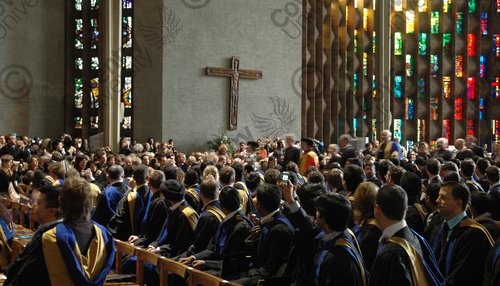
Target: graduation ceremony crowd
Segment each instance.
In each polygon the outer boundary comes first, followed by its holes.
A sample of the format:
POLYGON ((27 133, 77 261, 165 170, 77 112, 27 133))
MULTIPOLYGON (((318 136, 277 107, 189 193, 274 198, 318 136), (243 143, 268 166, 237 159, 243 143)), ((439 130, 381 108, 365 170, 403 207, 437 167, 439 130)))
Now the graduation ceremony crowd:
MULTIPOLYGON (((12 262, 10 256, 14 219, 0 202, 0 266, 7 279, 3 285, 103 285, 115 262, 115 238, 241 285, 263 285, 500 285, 500 142, 495 142, 491 153, 477 145, 474 136, 456 139, 451 149, 446 138, 439 138, 433 149, 425 141, 406 150, 388 130, 381 131, 381 140, 367 143, 364 150, 357 150, 351 145, 352 137, 346 134, 340 136, 338 143, 327 146, 315 139, 303 138, 299 141, 290 133, 285 139, 275 138, 240 143, 234 153, 229 153, 228 146, 222 144, 218 150, 185 154, 177 150, 173 140, 158 142, 151 138, 143 144, 123 138, 118 154, 106 147, 91 153, 87 140, 75 141, 67 134, 54 139, 19 137, 13 134, 0 135, 0 194, 5 198, 32 205, 31 215, 38 226, 31 240, 12 262)), ((149 263, 145 270, 146 285, 159 285, 159 270, 149 263)), ((135 273, 137 257, 123 255, 123 273, 135 273)), ((172 274, 173 285, 186 285, 186 281, 172 274)))

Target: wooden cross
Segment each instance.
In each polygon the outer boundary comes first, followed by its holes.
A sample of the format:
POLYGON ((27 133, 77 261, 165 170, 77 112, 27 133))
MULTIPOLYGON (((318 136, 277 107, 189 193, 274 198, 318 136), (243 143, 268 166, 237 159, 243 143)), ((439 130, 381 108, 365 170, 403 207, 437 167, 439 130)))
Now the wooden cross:
POLYGON ((238 57, 232 57, 232 61, 231 68, 223 68, 207 67, 207 75, 212 76, 227 77, 231 78, 230 84, 231 84, 230 94, 229 113, 229 130, 237 130, 238 99, 239 95, 239 78, 252 79, 262 79, 262 71, 248 70, 239 70, 240 58, 238 57))

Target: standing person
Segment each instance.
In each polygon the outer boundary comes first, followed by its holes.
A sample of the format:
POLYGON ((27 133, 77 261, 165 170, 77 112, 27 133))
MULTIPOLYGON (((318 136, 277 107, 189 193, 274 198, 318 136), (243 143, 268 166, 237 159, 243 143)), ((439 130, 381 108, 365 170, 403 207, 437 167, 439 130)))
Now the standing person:
POLYGON ((304 153, 300 155, 299 164, 299 171, 300 175, 304 176, 306 174, 306 170, 311 166, 315 166, 313 167, 319 168, 319 163, 318 158, 316 153, 313 149, 314 143, 313 139, 307 137, 303 137, 301 141, 301 146, 304 152, 304 153))
POLYGON ((384 159, 388 159, 394 157, 399 158, 397 159, 402 160, 402 154, 401 149, 398 143, 394 141, 391 141, 392 133, 388 130, 383 130, 381 133, 381 138, 382 142, 381 142, 379 147, 376 152, 376 156, 377 160, 384 159))
POLYGON ((443 160, 448 161, 452 159, 453 157, 453 153, 448 150, 448 140, 445 138, 438 138, 436 142, 437 144, 437 149, 433 151, 432 156, 432 157, 437 158, 443 158, 443 160))
POLYGON ((296 164, 298 164, 300 156, 300 150, 294 146, 294 142, 295 138, 293 134, 287 134, 286 137, 286 146, 287 146, 284 152, 284 158, 282 167, 285 169, 288 164, 288 163, 293 162, 296 164))
POLYGON ((341 158, 340 163, 342 168, 344 168, 348 159, 351 158, 355 158, 357 157, 355 148, 351 145, 351 143, 352 137, 348 134, 343 134, 342 136, 341 134, 339 141, 341 148, 340 152, 341 158))
POLYGON ((382 237, 379 243, 379 250, 370 274, 368 285, 445 285, 444 279, 438 268, 436 261, 429 246, 426 241, 407 226, 404 219, 407 208, 407 196, 404 190, 400 187, 396 185, 384 185, 377 193, 375 208, 375 219, 383 230, 382 237))

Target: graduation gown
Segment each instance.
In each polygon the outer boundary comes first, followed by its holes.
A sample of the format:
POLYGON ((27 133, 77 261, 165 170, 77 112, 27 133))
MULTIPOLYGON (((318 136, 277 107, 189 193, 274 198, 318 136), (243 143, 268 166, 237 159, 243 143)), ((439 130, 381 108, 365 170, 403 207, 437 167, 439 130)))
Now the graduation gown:
POLYGON ((118 182, 109 187, 103 192, 99 195, 97 199, 96 206, 93 211, 92 216, 92 220, 102 225, 106 226, 115 213, 118 204, 121 199, 128 189, 128 186, 122 182, 118 182))
POLYGON ((496 223, 496 222, 489 218, 486 218, 476 221, 486 228, 494 241, 496 241, 500 236, 500 229, 496 223))
POLYGON ((218 200, 214 200, 204 207, 195 227, 194 240, 193 244, 189 247, 187 251, 185 256, 187 257, 207 249, 210 242, 215 235, 219 227, 221 222, 225 217, 225 215, 222 211, 218 200))
POLYGON ((492 213, 492 219, 499 221, 500 219, 500 207, 497 206, 500 206, 500 185, 497 185, 489 189, 488 193, 493 197, 494 201, 494 205, 498 207, 493 208, 492 213))
MULTIPOLYGON (((228 255, 239 253, 243 253, 248 250, 244 242, 246 238, 250 235, 253 224, 241 211, 241 210, 229 219, 221 223, 216 235, 214 236, 207 249, 194 254, 197 260, 205 260, 204 270, 210 270, 221 271, 222 267, 223 258, 228 255)), ((229 261, 229 263, 224 265, 224 273, 228 276, 236 275, 240 272, 242 267, 238 267, 240 263, 236 257, 235 261, 229 261)))
POLYGON ((74 232, 68 225, 61 223, 56 226, 42 235, 43 254, 52 286, 63 285, 102 285, 105 281, 106 276, 111 268, 114 260, 115 252, 115 247, 112 235, 103 226, 93 223, 93 229, 95 236, 91 239, 90 244, 85 254, 81 254, 74 232))
POLYGON ((485 265, 483 279, 483 286, 495 286, 500 285, 500 265, 499 261, 500 255, 500 239, 498 239, 493 247, 489 253, 485 265))
POLYGON ((291 146, 285 149, 285 151, 283 164, 283 168, 286 168, 287 164, 291 162, 298 164, 300 156, 301 153, 299 149, 293 146, 291 146))
POLYGON ((186 189, 185 201, 198 213, 201 213, 201 211, 203 207, 203 203, 201 199, 199 186, 200 185, 196 184, 187 188, 186 189))
POLYGON ((256 209, 249 191, 245 183, 246 182, 239 181, 234 184, 234 188, 237 189, 240 195, 241 201, 241 207, 244 213, 247 215, 252 213, 253 214, 257 213, 256 209))
POLYGON ((3 285, 17 285, 21 286, 26 285, 38 285, 42 286, 47 285, 51 285, 49 275, 44 257, 42 243, 42 237, 44 233, 54 228, 61 221, 55 221, 37 230, 30 241, 22 251, 18 255, 16 259, 3 270, 7 278, 3 285))
MULTIPOLYGON (((11 259, 11 255, 12 249, 11 249, 13 234, 14 236, 14 226, 12 220, 6 222, 0 218, 0 227, 1 225, 0 233, 0 267, 3 269, 10 263, 11 259)), ((10 219, 10 214, 8 214, 8 215, 10 219)))
POLYGON ((447 242, 444 235, 443 226, 441 229, 436 249, 434 251, 440 269, 446 279, 447 285, 481 285, 483 282, 483 273, 486 257, 491 249, 493 244, 492 240, 481 225, 466 217, 454 228, 450 237, 447 242))
POLYGON ((299 168, 299 173, 304 176, 308 167, 313 166, 314 166, 319 169, 319 163, 317 155, 315 151, 311 150, 307 151, 302 154, 301 153, 298 166, 299 168))
POLYGON ((353 229, 353 231, 359 244, 360 249, 366 269, 369 271, 372 267, 377 254, 379 240, 382 234, 382 231, 375 219, 369 219, 356 226, 353 229))
POLYGON ((371 270, 368 285, 421 285, 426 282, 429 285, 444 285, 444 278, 440 272, 433 254, 429 246, 423 238, 406 226, 394 234, 394 236, 386 240, 378 253, 371 270))
POLYGON ((107 225, 107 228, 114 237, 126 242, 131 235, 140 235, 142 224, 145 216, 148 211, 151 197, 151 192, 148 186, 146 185, 134 191, 129 192, 121 198, 117 206, 115 213, 107 225))
MULTIPOLYGON (((347 230, 345 230, 336 237, 322 244, 320 252, 315 255, 313 262, 313 271, 307 285, 316 285, 320 286, 327 285, 346 285, 361 286, 366 285, 367 277, 367 272, 363 263, 360 252, 355 239, 347 230)), ((318 236, 324 236, 323 232, 318 236)))
POLYGON ((422 205, 421 205, 417 203, 412 204, 414 205, 409 205, 407 211, 405 218, 406 221, 408 226, 409 227, 418 233, 418 234, 423 235, 424 229, 424 220, 427 214, 427 213, 424 212, 422 205))
POLYGON ((389 140, 385 143, 380 144, 379 148, 376 153, 376 158, 377 160, 384 159, 388 159, 392 157, 395 157, 402 161, 402 154, 400 146, 398 143, 389 140))
POLYGON ((341 155, 340 164, 342 167, 343 169, 346 163, 349 158, 355 158, 357 157, 355 148, 352 146, 347 146, 343 148, 342 148, 339 153, 341 155))
POLYGON ((164 198, 162 196, 159 191, 152 195, 151 202, 147 213, 144 218, 141 229, 140 238, 133 243, 139 247, 140 245, 148 247, 147 246, 157 239, 168 216, 168 207, 164 198))
POLYGON ((434 213, 428 213, 424 221, 424 231, 423 236, 426 240, 432 247, 432 249, 435 249, 437 244, 438 237, 440 228, 441 228, 445 220, 443 216, 441 216, 437 211, 434 213))

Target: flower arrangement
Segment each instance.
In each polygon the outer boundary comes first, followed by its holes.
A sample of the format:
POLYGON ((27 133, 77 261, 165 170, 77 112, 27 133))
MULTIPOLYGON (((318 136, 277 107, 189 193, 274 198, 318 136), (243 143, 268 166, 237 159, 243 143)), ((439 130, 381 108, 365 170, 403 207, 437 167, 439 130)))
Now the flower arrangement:
POLYGON ((226 145, 228 150, 226 151, 229 153, 234 153, 236 149, 228 130, 225 130, 219 134, 215 134, 215 139, 206 141, 208 146, 209 146, 209 149, 214 149, 212 150, 218 151, 220 146, 224 143, 226 145))

